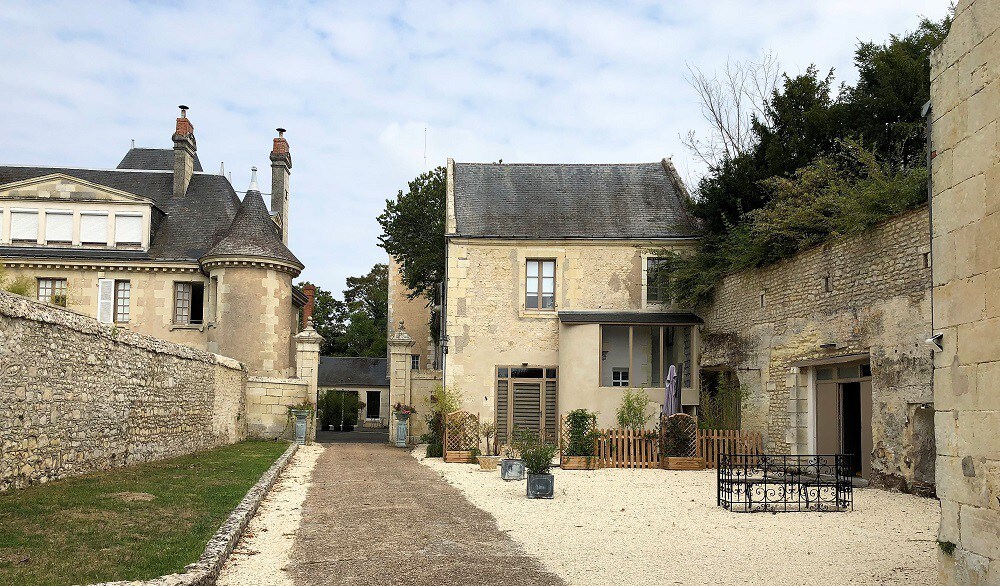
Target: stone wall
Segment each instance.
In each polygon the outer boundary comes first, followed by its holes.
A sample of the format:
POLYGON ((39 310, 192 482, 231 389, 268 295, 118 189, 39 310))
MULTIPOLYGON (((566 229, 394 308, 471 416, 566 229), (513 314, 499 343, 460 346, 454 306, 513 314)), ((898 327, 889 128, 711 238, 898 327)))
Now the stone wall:
MULTIPOLYGON (((308 382, 302 379, 284 379, 252 376, 248 378, 246 394, 247 412, 249 420, 249 436, 260 438, 279 438, 292 439, 294 430, 292 420, 289 414, 289 407, 298 406, 307 402, 315 405, 315 398, 310 399, 308 382)), ((314 436, 311 429, 310 438, 314 436)))
POLYGON ((434 345, 431 338, 430 327, 431 312, 428 300, 422 296, 412 300, 408 296, 411 291, 403 284, 399 269, 399 264, 390 256, 388 266, 388 330, 392 331, 396 329, 401 321, 405 324, 405 328, 415 342, 410 354, 420 355, 420 369, 434 368, 434 345))
POLYGON ((247 435, 247 421, 244 391, 246 372, 238 361, 99 323, 95 319, 63 308, 43 304, 0 291, 0 480, 0 490, 46 482, 57 478, 181 455, 239 441, 247 435))
POLYGON ((874 451, 872 477, 877 485, 926 493, 933 491, 933 439, 928 406, 933 402, 931 352, 925 341, 931 329, 928 210, 922 207, 885 222, 868 233, 814 247, 778 264, 729 276, 718 287, 713 305, 701 315, 706 321, 702 336, 702 365, 734 368, 746 395, 743 405, 742 428, 764 432, 768 451, 807 454, 813 446, 810 385, 804 364, 843 357, 870 357, 872 372, 873 430, 874 451))
POLYGON ((934 330, 943 335, 941 352, 936 353, 934 374, 938 494, 942 502, 939 541, 954 544, 953 552, 939 551, 940 582, 944 584, 1000 584, 1000 245, 1000 0, 961 0, 947 40, 932 54, 932 192, 934 275, 934 330))

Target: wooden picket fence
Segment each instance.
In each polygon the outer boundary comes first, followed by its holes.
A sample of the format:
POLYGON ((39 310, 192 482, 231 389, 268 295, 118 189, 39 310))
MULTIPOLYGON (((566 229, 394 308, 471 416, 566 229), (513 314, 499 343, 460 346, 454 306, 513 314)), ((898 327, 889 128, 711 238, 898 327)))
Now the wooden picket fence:
POLYGON ((655 433, 648 431, 634 431, 630 429, 606 429, 600 431, 600 435, 597 441, 596 452, 599 467, 606 468, 660 468, 659 441, 655 433))
POLYGON ((737 430, 725 430, 699 429, 697 433, 697 455, 705 459, 708 468, 717 468, 720 454, 754 454, 763 453, 762 433, 737 430))

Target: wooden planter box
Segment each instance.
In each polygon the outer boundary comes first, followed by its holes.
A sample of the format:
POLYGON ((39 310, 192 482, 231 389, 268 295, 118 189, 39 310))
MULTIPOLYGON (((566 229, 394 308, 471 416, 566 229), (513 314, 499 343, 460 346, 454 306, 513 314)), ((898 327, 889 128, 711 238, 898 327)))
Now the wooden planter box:
POLYGON ((598 468, 598 458, 595 456, 562 456, 560 464, 560 468, 567 470, 593 470, 598 468))
POLYGON ((702 470, 706 468, 706 462, 704 458, 698 457, 661 457, 660 468, 668 470, 702 470))
POLYGON ((444 461, 447 463, 476 463, 476 457, 474 456, 472 451, 461 451, 449 450, 444 452, 444 461))

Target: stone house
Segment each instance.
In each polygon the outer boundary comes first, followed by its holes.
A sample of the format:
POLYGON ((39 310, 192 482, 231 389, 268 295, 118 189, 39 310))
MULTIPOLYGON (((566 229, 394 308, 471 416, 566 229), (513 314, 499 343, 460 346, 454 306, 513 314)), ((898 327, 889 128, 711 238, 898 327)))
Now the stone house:
POLYGON ((445 338, 443 385, 463 392, 466 409, 496 421, 501 437, 517 426, 555 435, 558 415, 579 407, 598 411, 600 426, 612 426, 625 388, 642 389, 648 394, 651 415, 662 400, 664 374, 671 364, 679 369, 683 403, 691 411, 698 403, 699 374, 697 366, 700 318, 690 311, 672 306, 652 277, 662 250, 687 250, 696 243, 697 226, 684 209, 685 189, 669 159, 647 164, 484 164, 447 162, 445 338))
POLYGON ((183 105, 172 136, 173 149, 131 148, 115 169, 26 166, 0 166, 0 258, 8 280, 27 278, 37 300, 64 306, 96 318, 102 323, 234 358, 247 365, 251 375, 286 377, 295 374, 295 335, 299 330, 299 313, 308 298, 291 285, 304 266, 288 248, 289 181, 292 164, 288 144, 280 128, 271 150, 271 210, 270 214, 254 178, 242 202, 225 175, 204 172, 198 157, 193 125, 183 105))
POLYGON ((386 358, 348 357, 340 357, 322 356, 319 363, 318 386, 320 396, 331 391, 354 392, 364 404, 359 415, 359 421, 367 427, 386 427, 390 416, 389 385, 386 358))

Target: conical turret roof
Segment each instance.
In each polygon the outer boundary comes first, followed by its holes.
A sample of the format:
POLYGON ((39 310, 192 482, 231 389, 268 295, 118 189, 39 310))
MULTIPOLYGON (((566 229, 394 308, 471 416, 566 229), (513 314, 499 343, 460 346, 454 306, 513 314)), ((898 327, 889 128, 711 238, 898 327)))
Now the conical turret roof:
POLYGON ((246 194, 236 213, 230 226, 224 233, 221 239, 204 255, 203 259, 213 259, 217 257, 253 257, 282 262, 297 267, 300 271, 304 266, 297 258, 283 243, 277 226, 271 218, 260 192, 252 187, 246 194))

